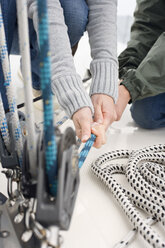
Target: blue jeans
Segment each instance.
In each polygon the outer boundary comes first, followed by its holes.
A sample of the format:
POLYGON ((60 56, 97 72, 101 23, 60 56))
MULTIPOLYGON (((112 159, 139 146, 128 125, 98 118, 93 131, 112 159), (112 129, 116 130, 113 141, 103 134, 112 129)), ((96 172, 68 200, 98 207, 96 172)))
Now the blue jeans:
MULTIPOLYGON (((68 28, 68 33, 70 42, 72 48, 80 39, 83 35, 84 31, 86 30, 86 26, 88 21, 88 7, 85 0, 60 0, 61 5, 64 11, 65 22, 68 28)), ((8 52, 10 54, 19 54, 18 39, 17 14, 16 16, 16 0, 0 0, 2 6, 2 10, 5 27, 6 36, 7 40, 8 52)), ((39 65, 39 50, 37 42, 37 38, 36 33, 34 29, 32 20, 29 19, 29 28, 30 46, 31 60, 32 72, 32 76, 33 88, 40 90, 39 65)), ((2 97, 5 109, 9 108, 8 107, 5 88, 3 85, 3 80, 4 82, 1 64, 0 62, 0 90, 2 97)))
POLYGON ((134 103, 132 105, 130 110, 131 110, 132 117, 137 124, 141 127, 147 129, 154 129, 162 127, 165 127, 165 93, 163 93, 156 96, 146 98, 142 100, 137 101, 134 103))

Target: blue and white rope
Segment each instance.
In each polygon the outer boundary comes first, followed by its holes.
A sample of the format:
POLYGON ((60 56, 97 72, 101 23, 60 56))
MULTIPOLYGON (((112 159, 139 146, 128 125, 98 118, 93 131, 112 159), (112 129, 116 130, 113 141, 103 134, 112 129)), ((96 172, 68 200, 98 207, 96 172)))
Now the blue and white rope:
POLYGON ((10 64, 9 63, 8 52, 5 34, 3 19, 1 5, 0 6, 0 58, 1 60, 4 77, 4 84, 6 88, 6 92, 9 106, 10 113, 12 114, 13 125, 14 135, 17 153, 19 158, 20 164, 22 164, 22 151, 23 147, 21 130, 18 115, 16 105, 16 101, 14 95, 14 89, 11 76, 10 64))
MULTIPOLYGON (((91 134, 91 135, 90 139, 86 142, 79 155, 79 161, 78 166, 80 169, 83 165, 95 141, 96 137, 94 134, 91 134)), ((64 124, 66 120, 67 121, 69 118, 67 116, 63 116, 63 117, 60 121, 56 122, 56 126, 58 127, 64 124)), ((79 138, 77 143, 79 143, 78 147, 79 146, 81 145, 81 141, 79 138)))
POLYGON ((49 43, 48 20, 47 5, 47 1, 45 0, 38 0, 38 14, 39 26, 38 24, 39 29, 40 61, 40 77, 42 94, 43 98, 44 116, 44 133, 46 164, 46 172, 48 177, 48 181, 50 192, 53 196, 56 196, 57 188, 57 169, 58 171, 57 162, 57 149, 54 130, 53 119, 53 105, 51 89, 51 69, 50 58, 49 43))
POLYGON ((62 117, 63 118, 59 121, 55 123, 57 124, 54 124, 58 127, 62 125, 69 119, 68 116, 66 116, 62 117))
POLYGON ((0 129, 4 143, 8 151, 10 151, 10 141, 8 127, 5 113, 2 100, 1 93, 0 94, 0 129))
POLYGON ((137 151, 119 150, 112 152, 108 152, 100 156, 92 165, 92 169, 96 176, 102 180, 109 188, 129 219, 134 228, 132 232, 114 247, 122 248, 127 246, 135 235, 137 231, 152 247, 159 248, 165 247, 165 238, 159 236, 159 234, 152 229, 151 224, 153 224, 152 217, 161 224, 164 230, 165 226, 165 145, 157 145, 145 148, 137 151), (129 191, 119 184, 113 176, 115 174, 125 174, 128 182, 134 191, 129 191), (128 159, 128 163, 122 164, 116 163, 112 164, 111 160, 122 159, 126 158, 128 159), (150 218, 147 222, 138 210, 139 208, 146 213, 150 218))
POLYGON ((96 137, 94 134, 91 134, 91 138, 86 142, 83 148, 80 153, 79 158, 79 163, 78 165, 80 169, 84 163, 84 162, 86 159, 90 150, 92 147, 95 141, 96 137))
MULTIPOLYGON (((124 238, 115 245, 114 244, 113 248, 124 248, 128 246, 134 239, 137 234, 137 229, 135 228, 133 228, 124 238)), ((146 220, 146 225, 147 223, 150 227, 151 226, 156 223, 156 222, 155 218, 148 217, 146 220)))

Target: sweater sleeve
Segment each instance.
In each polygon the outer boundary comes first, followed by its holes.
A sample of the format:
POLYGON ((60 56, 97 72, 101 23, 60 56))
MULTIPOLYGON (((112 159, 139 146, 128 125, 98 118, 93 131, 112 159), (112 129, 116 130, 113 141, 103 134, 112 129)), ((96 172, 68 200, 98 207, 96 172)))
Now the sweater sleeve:
POLYGON ((116 102, 118 95, 118 73, 117 50, 117 0, 87 0, 89 7, 89 22, 87 26, 87 30, 89 34, 89 40, 91 48, 91 52, 92 60, 91 64, 92 82, 90 91, 90 95, 94 94, 99 93, 105 94, 111 96, 114 100, 116 102))
MULTIPOLYGON (((67 32, 67 28, 64 19, 63 10, 60 4, 59 0, 48 0, 47 2, 49 21, 50 45, 52 68, 51 66, 52 74, 52 91, 57 97, 60 104, 64 109, 70 118, 78 110, 84 107, 89 107, 93 113, 93 106, 89 96, 85 90, 82 81, 80 77, 76 72, 72 55, 71 50, 69 39, 67 32)), ((28 13, 29 17, 33 19, 34 27, 38 35, 38 25, 37 4, 37 0, 27 0, 28 6, 28 13)))
POLYGON ((152 47, 138 67, 137 69, 131 69, 126 72, 123 77, 123 81, 120 83, 123 85, 127 88, 130 93, 132 102, 160 94, 165 92, 165 84, 164 86, 165 78, 165 61, 164 57, 165 51, 165 32, 163 32, 152 47))

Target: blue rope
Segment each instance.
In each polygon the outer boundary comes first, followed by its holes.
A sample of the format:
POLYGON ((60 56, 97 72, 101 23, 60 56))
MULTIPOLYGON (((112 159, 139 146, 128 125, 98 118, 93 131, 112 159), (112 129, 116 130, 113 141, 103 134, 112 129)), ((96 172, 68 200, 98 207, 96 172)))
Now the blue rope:
MULTIPOLYGON (((95 141, 96 137, 94 134, 92 134, 90 139, 86 142, 82 150, 79 155, 79 160, 78 167, 81 168, 88 155, 89 152, 95 141)), ((68 117, 66 116, 64 116, 61 120, 56 123, 56 126, 61 126, 67 119, 68 121, 68 117)), ((77 143, 78 147, 81 145, 81 141, 79 138, 77 143)))
MULTIPOLYGON (((41 49, 40 56, 40 76, 42 93, 43 97, 44 107, 44 128, 46 156, 46 173, 47 173, 50 192, 55 197, 57 190, 57 149, 55 139, 53 121, 53 108, 51 90, 51 81, 50 62, 49 41, 48 24, 48 20, 47 7, 46 0, 38 0, 38 7, 39 27, 39 31, 40 51, 41 49)), ((89 152, 95 141, 96 136, 92 134, 90 139, 86 143, 84 147, 80 153, 79 164, 79 168, 81 168, 89 152)))
POLYGON ((47 1, 45 0, 38 0, 38 10, 39 28, 39 32, 40 54, 40 77, 44 109, 44 132, 45 150, 46 170, 50 192, 53 196, 56 196, 57 190, 57 169, 58 171, 57 162, 57 147, 55 137, 53 121, 53 105, 51 89, 51 67, 50 58, 49 43, 48 20, 47 5, 47 1))
POLYGON ((86 159, 89 152, 95 141, 96 137, 94 134, 91 134, 91 138, 86 142, 81 152, 80 153, 79 158, 79 162, 78 167, 81 168, 83 164, 86 159))

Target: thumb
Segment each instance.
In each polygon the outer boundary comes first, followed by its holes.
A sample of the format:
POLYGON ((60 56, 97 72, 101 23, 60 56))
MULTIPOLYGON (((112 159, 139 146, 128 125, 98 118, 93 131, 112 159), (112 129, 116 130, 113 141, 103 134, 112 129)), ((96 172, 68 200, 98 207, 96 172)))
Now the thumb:
POLYGON ((100 105, 96 105, 95 109, 94 107, 95 111, 94 116, 94 121, 100 124, 104 123, 103 122, 103 117, 101 109, 101 106, 100 105))
POLYGON ((103 123, 105 127, 105 130, 107 130, 109 126, 112 122, 111 114, 108 112, 106 113, 104 113, 104 123, 103 123))
POLYGON ((116 107, 114 110, 114 121, 117 121, 118 115, 117 114, 116 107))

